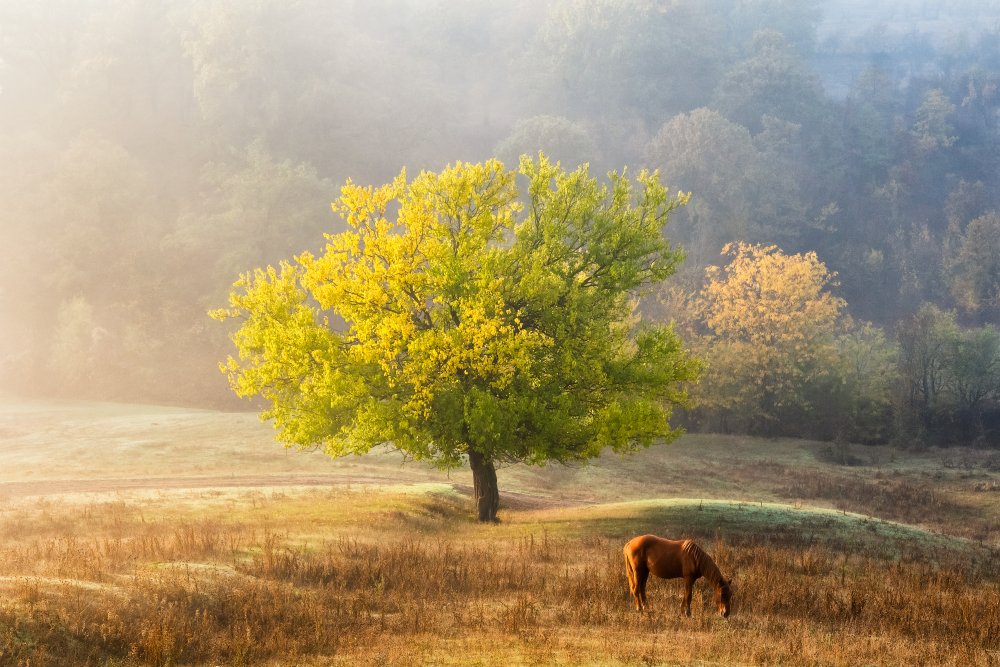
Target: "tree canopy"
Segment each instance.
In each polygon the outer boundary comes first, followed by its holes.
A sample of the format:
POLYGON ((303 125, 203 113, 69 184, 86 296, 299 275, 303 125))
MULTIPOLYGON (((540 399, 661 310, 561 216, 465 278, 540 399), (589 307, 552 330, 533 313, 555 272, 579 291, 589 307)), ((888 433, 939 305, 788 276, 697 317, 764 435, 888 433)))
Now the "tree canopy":
POLYGON ((804 409, 808 400, 806 388, 830 371, 836 358, 835 337, 838 331, 845 302, 828 291, 834 277, 814 253, 787 255, 774 246, 740 244, 726 247, 730 262, 723 268, 709 267, 707 283, 699 297, 698 311, 709 333, 702 344, 709 366, 702 400, 707 404, 751 419, 751 430, 772 433, 779 418, 804 409))
POLYGON ((273 420, 280 440, 299 447, 320 446, 332 456, 363 452, 388 444, 413 457, 451 468, 467 458, 473 470, 479 519, 494 520, 499 502, 494 464, 515 461, 533 464, 589 459, 608 447, 623 453, 679 434, 670 423, 672 406, 685 403, 685 382, 695 379, 698 367, 670 328, 648 324, 634 314, 635 298, 672 273, 682 257, 661 234, 669 214, 688 197, 670 197, 655 173, 612 174, 603 186, 583 166, 569 173, 540 154, 538 161, 523 158, 519 169, 528 186, 522 202, 515 175, 496 160, 475 164, 458 163, 437 173, 424 172, 409 182, 404 171, 391 182, 376 188, 347 183, 334 207, 349 225, 346 232, 328 236, 325 250, 243 275, 230 296, 230 307, 213 315, 242 319, 233 337, 239 354, 222 365, 237 395, 263 397, 269 404, 262 417, 273 420))

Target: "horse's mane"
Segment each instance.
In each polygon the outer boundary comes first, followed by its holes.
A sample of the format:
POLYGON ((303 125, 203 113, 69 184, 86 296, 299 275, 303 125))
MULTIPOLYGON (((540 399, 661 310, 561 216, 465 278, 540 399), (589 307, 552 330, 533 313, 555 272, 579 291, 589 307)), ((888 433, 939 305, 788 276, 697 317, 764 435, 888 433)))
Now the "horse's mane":
POLYGON ((721 572, 713 560, 695 541, 689 539, 682 542, 681 551, 689 555, 697 566, 699 571, 703 577, 712 584, 718 587, 726 587, 728 585, 721 572))

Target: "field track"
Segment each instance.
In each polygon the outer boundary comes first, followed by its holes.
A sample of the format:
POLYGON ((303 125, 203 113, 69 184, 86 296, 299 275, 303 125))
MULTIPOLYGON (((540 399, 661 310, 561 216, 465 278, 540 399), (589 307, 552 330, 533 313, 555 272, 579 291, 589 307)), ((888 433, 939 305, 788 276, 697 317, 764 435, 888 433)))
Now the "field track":
MULTIPOLYGON (((242 475, 191 477, 165 477, 44 480, 21 482, 0 482, 0 501, 84 494, 97 496, 135 492, 182 491, 194 491, 212 489, 238 490, 243 489, 263 490, 317 488, 344 489, 372 487, 377 488, 398 485, 400 480, 382 476, 353 476, 340 473, 320 474, 242 475)), ((583 503, 570 500, 555 500, 524 493, 502 492, 502 506, 509 510, 532 510, 577 506, 583 503)), ((471 497, 472 485, 452 484, 451 487, 461 495, 471 497)))
POLYGON ((0 482, 0 497, 17 498, 83 493, 111 493, 128 491, 227 488, 256 488, 352 485, 382 485, 392 482, 384 478, 370 477, 348 477, 336 474, 322 475, 285 474, 281 475, 247 475, 191 477, 168 477, 44 480, 21 482, 0 482))

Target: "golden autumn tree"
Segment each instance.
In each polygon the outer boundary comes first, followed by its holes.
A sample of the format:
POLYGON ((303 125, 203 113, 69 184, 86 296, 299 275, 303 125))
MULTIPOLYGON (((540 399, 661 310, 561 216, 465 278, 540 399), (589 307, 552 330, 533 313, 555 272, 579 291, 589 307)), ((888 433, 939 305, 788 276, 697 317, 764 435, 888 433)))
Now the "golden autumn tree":
POLYGON ((728 244, 722 251, 731 261, 724 267, 708 267, 706 284, 696 302, 696 311, 707 332, 698 343, 707 365, 699 391, 699 405, 723 416, 744 420, 748 431, 769 434, 776 433, 779 420, 791 416, 801 416, 809 411, 813 387, 835 373, 839 362, 837 336, 846 323, 842 315, 845 301, 829 292, 835 277, 813 252, 787 255, 774 245, 728 244))

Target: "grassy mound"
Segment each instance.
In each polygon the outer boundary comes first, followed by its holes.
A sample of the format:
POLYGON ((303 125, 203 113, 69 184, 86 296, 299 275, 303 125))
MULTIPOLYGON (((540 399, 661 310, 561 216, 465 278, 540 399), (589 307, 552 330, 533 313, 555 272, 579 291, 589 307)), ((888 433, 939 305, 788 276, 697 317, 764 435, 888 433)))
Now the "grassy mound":
POLYGON ((820 545, 831 549, 881 554, 887 557, 899 557, 916 554, 932 554, 940 550, 967 553, 990 553, 987 549, 968 540, 905 524, 841 510, 774 503, 671 498, 609 503, 573 510, 538 512, 522 517, 520 521, 536 521, 556 533, 579 536, 596 533, 611 537, 630 533, 649 532, 678 539, 686 537, 779 545, 809 546, 820 545))

